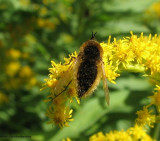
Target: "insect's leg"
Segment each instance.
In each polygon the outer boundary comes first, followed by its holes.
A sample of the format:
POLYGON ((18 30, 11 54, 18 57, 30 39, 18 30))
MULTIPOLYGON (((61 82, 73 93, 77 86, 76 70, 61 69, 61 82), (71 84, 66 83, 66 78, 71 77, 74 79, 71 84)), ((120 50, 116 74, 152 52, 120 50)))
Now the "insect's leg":
POLYGON ((68 84, 67 83, 67 87, 66 85, 65 88, 58 94, 54 96, 56 97, 52 98, 51 99, 53 100, 61 94, 66 91, 68 87, 72 81, 71 79, 68 84))
POLYGON ((72 56, 69 62, 69 63, 63 65, 69 65, 73 59, 77 58, 72 56))

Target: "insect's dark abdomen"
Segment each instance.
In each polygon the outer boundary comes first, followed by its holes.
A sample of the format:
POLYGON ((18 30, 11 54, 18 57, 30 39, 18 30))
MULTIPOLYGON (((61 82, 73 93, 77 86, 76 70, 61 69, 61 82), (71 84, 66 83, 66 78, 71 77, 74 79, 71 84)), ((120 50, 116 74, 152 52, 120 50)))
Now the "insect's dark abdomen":
POLYGON ((78 96, 81 97, 82 97, 85 92, 91 87, 93 83, 96 78, 97 74, 97 67, 95 62, 91 60, 85 59, 80 65, 78 73, 78 96))
POLYGON ((99 60, 100 56, 100 52, 98 48, 98 47, 93 45, 92 47, 91 45, 86 47, 85 47, 83 56, 82 57, 82 61, 79 67, 77 76, 78 86, 78 96, 81 97, 87 92, 92 85, 96 79, 98 71, 97 68, 97 60, 99 60))

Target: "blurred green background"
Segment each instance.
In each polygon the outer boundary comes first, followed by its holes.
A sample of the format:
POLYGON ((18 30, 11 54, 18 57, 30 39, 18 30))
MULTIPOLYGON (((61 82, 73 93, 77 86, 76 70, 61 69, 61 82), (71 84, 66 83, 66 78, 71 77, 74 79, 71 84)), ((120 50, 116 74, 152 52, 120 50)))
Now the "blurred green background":
MULTIPOLYGON (((81 105, 77 105, 75 101, 72 106, 74 112, 73 116, 74 120, 68 128, 60 129, 53 125, 45 124, 49 119, 44 115, 47 108, 47 104, 43 102, 50 90, 39 91, 44 81, 43 79, 48 77, 48 70, 51 66, 50 61, 63 62, 63 58, 68 56, 68 54, 79 50, 80 45, 91 37, 91 32, 97 32, 96 39, 100 42, 107 42, 108 36, 110 35, 119 39, 125 36, 130 36, 130 31, 137 35, 144 31, 144 35, 160 33, 160 1, 156 0, 78 0, 4 0, 0 0, 0 136, 5 135, 7 136, 16 135, 32 136, 32 140, 43 141, 59 141, 67 137, 77 141, 87 141, 90 136, 100 131, 106 133, 112 130, 125 130, 134 125, 134 122, 137 116, 135 111, 141 110, 143 106, 149 103, 148 95, 152 95, 153 87, 142 74, 122 72, 120 77, 116 81, 116 85, 112 84, 108 82, 111 98, 109 108, 106 104, 102 84, 100 84, 94 94, 88 98, 81 101, 81 105)), ((4 138, 5 141, 14 140, 27 141, 27 138, 4 138)), ((160 139, 155 133, 155 129, 150 129, 150 135, 155 138, 160 139)))

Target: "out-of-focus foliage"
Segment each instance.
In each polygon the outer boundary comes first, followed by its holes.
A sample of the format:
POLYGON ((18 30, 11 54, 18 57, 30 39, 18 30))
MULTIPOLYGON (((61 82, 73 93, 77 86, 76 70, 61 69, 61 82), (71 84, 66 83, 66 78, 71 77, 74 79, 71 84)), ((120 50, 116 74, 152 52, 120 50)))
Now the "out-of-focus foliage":
MULTIPOLYGON (((160 33, 160 1, 156 0, 98 0, 79 0, 81 1, 72 0, 0 0, 0 135, 27 135, 32 136, 32 139, 46 141, 52 140, 58 141, 64 138, 69 137, 77 141, 88 140, 91 135, 100 131, 104 133, 114 130, 128 129, 128 127, 133 126, 137 110, 141 110, 143 106, 149 103, 147 96, 151 95, 152 87, 143 76, 135 73, 132 74, 124 73, 116 80, 117 85, 109 84, 111 99, 111 106, 107 107, 104 98, 102 85, 99 86, 94 95, 87 99, 81 101, 81 106, 73 102, 74 116, 75 120, 71 123, 69 128, 60 129, 46 124, 48 120, 45 114, 47 105, 43 102, 44 96, 49 95, 47 91, 40 92, 41 85, 48 74, 47 68, 50 68, 50 60, 61 61, 67 54, 78 50, 79 46, 85 41, 89 39, 92 31, 97 31, 97 41, 107 41, 108 35, 119 38, 123 36, 127 36, 131 30, 137 35, 141 33, 148 34, 160 33)), ((160 138, 156 131, 158 127, 150 131, 150 135, 156 139, 160 138)), ((11 140, 19 140, 17 138, 11 140)), ((24 138, 23 140, 28 140, 24 138)))

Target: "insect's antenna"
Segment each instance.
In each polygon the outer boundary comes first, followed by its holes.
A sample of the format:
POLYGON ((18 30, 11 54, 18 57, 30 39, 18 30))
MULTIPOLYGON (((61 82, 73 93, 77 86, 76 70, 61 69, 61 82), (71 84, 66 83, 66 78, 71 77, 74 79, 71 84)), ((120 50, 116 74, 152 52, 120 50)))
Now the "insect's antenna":
POLYGON ((66 91, 68 87, 72 81, 71 79, 68 84, 67 83, 67 87, 66 85, 65 88, 58 94, 54 96, 56 97, 52 98, 51 99, 53 100, 65 91, 66 91))
POLYGON ((92 31, 91 41, 92 40, 94 39, 97 32, 93 33, 92 31))

